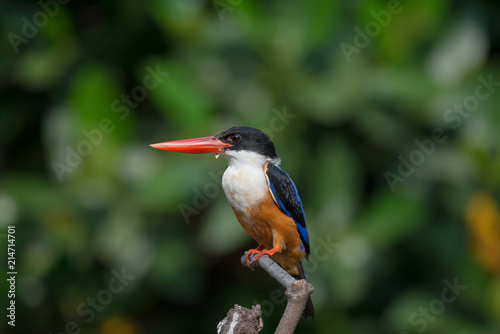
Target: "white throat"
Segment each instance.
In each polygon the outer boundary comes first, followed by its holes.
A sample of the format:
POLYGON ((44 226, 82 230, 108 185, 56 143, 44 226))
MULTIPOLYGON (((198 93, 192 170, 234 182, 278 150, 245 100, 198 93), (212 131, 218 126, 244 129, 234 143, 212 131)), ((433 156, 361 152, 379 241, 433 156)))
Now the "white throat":
MULTIPOLYGON (((262 202, 266 197, 268 190, 267 181, 264 172, 264 165, 271 160, 260 154, 254 152, 244 151, 234 151, 228 150, 222 154, 228 159, 228 166, 223 176, 222 181, 223 189, 228 200, 235 210, 245 213, 250 212, 251 208, 256 206, 262 202)), ((273 163, 277 162, 276 159, 272 159, 273 163)))

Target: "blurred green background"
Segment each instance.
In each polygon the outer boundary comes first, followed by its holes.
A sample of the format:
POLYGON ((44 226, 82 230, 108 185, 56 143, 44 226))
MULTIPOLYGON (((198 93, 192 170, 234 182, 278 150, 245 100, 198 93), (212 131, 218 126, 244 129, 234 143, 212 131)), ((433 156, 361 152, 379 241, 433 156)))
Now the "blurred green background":
POLYGON ((242 230, 223 194, 220 179, 227 162, 209 155, 197 156, 158 151, 147 146, 151 143, 212 135, 236 124, 261 128, 274 140, 284 168, 296 182, 304 204, 312 248, 311 261, 304 266, 315 289, 316 321, 301 321, 296 333, 500 333, 500 152, 500 30, 498 1, 273 1, 268 3, 245 0, 188 1, 5 1, 0 4, 2 44, 0 51, 0 295, 1 333, 215 333, 217 324, 235 303, 248 307, 261 302, 264 312, 264 333, 273 333, 285 306, 281 287, 260 269, 253 272, 239 264, 240 255, 255 244, 242 230), (16 225, 16 327, 7 325, 7 227, 16 225))

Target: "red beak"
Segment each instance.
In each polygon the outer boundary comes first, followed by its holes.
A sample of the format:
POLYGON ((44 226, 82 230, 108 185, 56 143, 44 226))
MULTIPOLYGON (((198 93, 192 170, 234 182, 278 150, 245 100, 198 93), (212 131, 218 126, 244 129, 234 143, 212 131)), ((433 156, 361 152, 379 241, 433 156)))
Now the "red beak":
POLYGON ((215 137, 211 136, 210 137, 206 137, 174 141, 154 144, 150 145, 151 147, 164 150, 176 152, 197 154, 204 153, 223 153, 223 149, 233 145, 222 142, 215 137))

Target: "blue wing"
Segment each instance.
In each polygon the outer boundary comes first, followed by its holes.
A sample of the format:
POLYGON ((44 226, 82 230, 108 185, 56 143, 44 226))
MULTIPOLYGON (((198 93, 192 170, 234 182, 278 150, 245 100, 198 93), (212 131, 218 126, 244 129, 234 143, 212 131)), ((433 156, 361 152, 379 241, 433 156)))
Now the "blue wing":
POLYGON ((283 212, 284 213, 295 221, 301 240, 305 250, 306 257, 307 259, 310 252, 309 238, 306 225, 304 212, 301 200, 298 193, 296 186, 287 173, 282 170, 278 167, 271 163, 267 163, 264 169, 266 174, 270 189, 275 200, 278 205, 283 212))

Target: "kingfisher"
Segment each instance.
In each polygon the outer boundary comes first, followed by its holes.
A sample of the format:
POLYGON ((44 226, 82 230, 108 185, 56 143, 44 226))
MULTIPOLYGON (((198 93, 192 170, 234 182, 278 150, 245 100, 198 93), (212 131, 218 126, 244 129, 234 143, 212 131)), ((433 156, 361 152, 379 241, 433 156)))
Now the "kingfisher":
MULTIPOLYGON (((268 136, 260 130, 251 127, 235 126, 213 136, 159 143, 150 145, 151 147, 168 151, 197 154, 204 153, 214 153, 217 159, 222 154, 228 161, 228 165, 222 177, 222 187, 239 223, 249 236, 255 240, 259 245, 256 249, 251 249, 244 254, 249 266, 263 255, 271 257, 287 272, 296 279, 306 279, 302 264, 303 256, 307 259, 310 253, 310 245, 303 206, 296 187, 289 175, 279 167, 281 161, 276 152, 274 144, 268 136), (256 254, 252 260, 249 255, 256 254)), ((314 320, 315 314, 310 295, 302 315, 305 318, 310 317, 314 320)))

